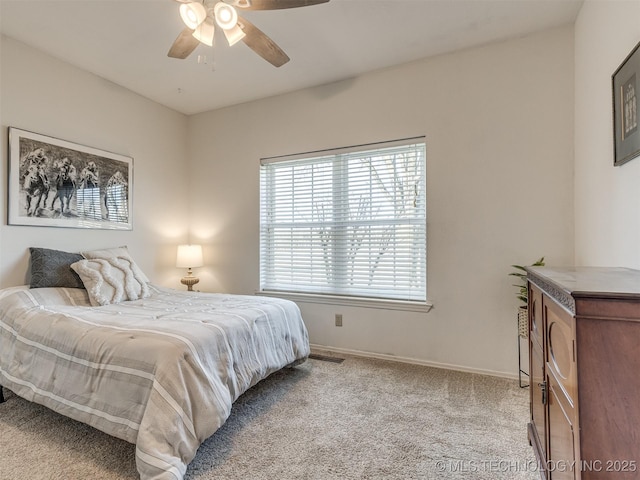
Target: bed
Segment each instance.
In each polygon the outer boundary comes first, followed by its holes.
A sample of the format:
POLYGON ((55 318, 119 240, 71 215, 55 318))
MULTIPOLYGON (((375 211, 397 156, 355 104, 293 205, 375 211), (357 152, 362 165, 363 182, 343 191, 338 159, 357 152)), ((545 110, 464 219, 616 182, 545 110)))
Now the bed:
POLYGON ((145 283, 141 298, 95 305, 89 288, 47 287, 40 288, 14 287, 0 290, 0 384, 22 397, 136 445, 136 464, 141 480, 181 480, 201 443, 218 429, 230 415, 232 403, 245 391, 273 372, 303 362, 309 354, 308 334, 297 306, 291 301, 274 298, 177 291, 145 283))

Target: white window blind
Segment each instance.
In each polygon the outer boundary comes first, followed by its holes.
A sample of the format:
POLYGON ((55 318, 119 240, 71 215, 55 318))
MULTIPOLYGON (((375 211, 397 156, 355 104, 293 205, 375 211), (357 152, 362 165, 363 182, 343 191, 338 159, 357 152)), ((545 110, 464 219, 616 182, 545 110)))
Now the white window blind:
POLYGON ((260 278, 262 291, 277 291, 351 296, 414 301, 426 301, 426 159, 424 137, 297 156, 261 160, 260 278))

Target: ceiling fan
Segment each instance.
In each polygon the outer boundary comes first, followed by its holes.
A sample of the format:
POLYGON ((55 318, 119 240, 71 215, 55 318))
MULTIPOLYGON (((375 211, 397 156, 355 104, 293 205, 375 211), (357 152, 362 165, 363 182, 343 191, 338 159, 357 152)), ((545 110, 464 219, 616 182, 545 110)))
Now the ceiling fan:
POLYGON ((197 0, 174 0, 180 4, 180 15, 186 27, 178 36, 168 52, 168 56, 173 58, 184 59, 190 55, 200 43, 213 47, 216 26, 221 29, 230 46, 241 40, 255 52, 274 66, 279 67, 291 60, 278 45, 259 29, 246 19, 238 15, 238 10, 271 10, 301 7, 326 3, 330 0, 197 0))

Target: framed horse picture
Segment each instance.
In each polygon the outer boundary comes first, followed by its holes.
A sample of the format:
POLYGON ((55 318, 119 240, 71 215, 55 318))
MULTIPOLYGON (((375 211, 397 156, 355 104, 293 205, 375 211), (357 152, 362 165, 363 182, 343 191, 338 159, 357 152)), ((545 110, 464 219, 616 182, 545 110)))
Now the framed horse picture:
POLYGON ((15 225, 131 230, 133 158, 16 128, 9 127, 9 178, 8 224, 15 225))

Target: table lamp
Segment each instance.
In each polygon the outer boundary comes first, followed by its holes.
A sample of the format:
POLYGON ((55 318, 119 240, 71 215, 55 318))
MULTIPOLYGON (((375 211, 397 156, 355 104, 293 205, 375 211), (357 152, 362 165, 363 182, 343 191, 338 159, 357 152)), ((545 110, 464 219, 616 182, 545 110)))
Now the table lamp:
POLYGON ((181 283, 187 286, 188 291, 193 291, 193 286, 199 282, 199 279, 193 275, 192 268, 203 266, 203 262, 202 245, 178 245, 176 267, 181 268, 188 268, 187 275, 181 279, 181 283))

